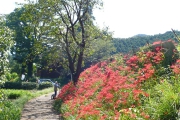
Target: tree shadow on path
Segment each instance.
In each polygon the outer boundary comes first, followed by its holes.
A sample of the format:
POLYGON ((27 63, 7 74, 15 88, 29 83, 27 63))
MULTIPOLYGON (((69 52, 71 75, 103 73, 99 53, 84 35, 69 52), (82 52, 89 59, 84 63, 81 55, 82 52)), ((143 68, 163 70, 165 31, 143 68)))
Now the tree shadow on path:
POLYGON ((22 120, 62 120, 59 115, 54 109, 53 111, 53 105, 52 107, 53 101, 52 99, 51 101, 51 95, 54 93, 48 93, 50 94, 43 95, 39 97, 35 98, 31 100, 26 103, 22 112, 21 119, 22 120))

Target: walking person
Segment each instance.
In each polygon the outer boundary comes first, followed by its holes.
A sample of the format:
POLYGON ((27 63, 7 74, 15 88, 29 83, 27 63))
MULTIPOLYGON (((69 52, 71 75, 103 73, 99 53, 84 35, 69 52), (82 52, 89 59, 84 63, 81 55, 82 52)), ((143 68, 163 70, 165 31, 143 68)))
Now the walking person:
POLYGON ((54 85, 54 98, 56 98, 57 92, 59 85, 57 81, 56 81, 54 85))

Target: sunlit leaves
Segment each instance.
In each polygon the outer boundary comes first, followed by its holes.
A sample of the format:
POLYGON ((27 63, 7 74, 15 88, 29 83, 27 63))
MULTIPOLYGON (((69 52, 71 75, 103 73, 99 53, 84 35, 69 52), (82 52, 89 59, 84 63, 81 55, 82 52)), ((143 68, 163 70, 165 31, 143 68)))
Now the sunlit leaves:
MULTIPOLYGON (((5 22, 3 17, 1 17, 0 20, 0 77, 2 77, 2 75, 8 70, 7 66, 8 64, 8 60, 7 56, 8 58, 10 48, 13 44, 14 43, 12 39, 13 37, 13 31, 9 29, 9 28, 5 26, 5 22)), ((0 83, 1 83, 3 79, 0 79, 0 83)))

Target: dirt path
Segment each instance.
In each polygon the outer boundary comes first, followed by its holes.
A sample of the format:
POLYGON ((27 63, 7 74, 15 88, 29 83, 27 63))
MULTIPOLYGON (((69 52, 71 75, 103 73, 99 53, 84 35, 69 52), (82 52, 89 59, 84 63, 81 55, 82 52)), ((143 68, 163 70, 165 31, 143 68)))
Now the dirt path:
POLYGON ((59 116, 60 115, 56 113, 52 108, 53 99, 52 101, 51 99, 51 95, 54 93, 48 93, 50 94, 43 95, 39 97, 33 99, 27 102, 24 107, 21 118, 21 120, 60 120, 59 116))

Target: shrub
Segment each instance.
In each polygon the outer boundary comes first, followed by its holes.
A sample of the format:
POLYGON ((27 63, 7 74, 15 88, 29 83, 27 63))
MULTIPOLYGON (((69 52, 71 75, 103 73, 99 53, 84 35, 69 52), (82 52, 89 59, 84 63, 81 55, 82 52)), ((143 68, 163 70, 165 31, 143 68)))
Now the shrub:
POLYGON ((17 73, 13 72, 14 73, 7 73, 5 74, 7 81, 16 82, 20 81, 20 79, 17 73))
POLYGON ((21 87, 22 85, 21 89, 28 90, 37 89, 38 85, 37 83, 33 82, 22 82, 22 83, 21 87))
POLYGON ((21 90, 5 89, 0 89, 0 120, 20 120, 21 118, 21 113, 26 102, 31 99, 37 97, 46 93, 52 92, 52 88, 48 88, 50 89, 40 90, 21 90), (16 100, 11 100, 7 99, 9 95, 12 96, 10 95, 19 96, 19 95, 21 96, 15 99, 16 100))
POLYGON ((3 88, 8 89, 21 89, 28 90, 37 89, 38 85, 37 83, 33 82, 8 82, 10 81, 6 82, 5 83, 3 88))
POLYGON ((2 83, 0 83, 0 88, 4 88, 4 84, 2 83))
POLYGON ((37 78, 36 77, 32 77, 27 80, 30 82, 37 82, 37 78))
POLYGON ((0 120, 18 120, 19 119, 21 115, 20 110, 17 106, 13 105, 10 101, 5 101, 4 100, 3 105, 1 108, 2 111, 0 111, 0 120))
POLYGON ((20 97, 22 95, 19 93, 11 93, 9 94, 8 95, 8 99, 16 99, 20 97))
MULTIPOLYGON (((173 85, 169 83, 165 80, 164 79, 161 83, 161 84, 156 85, 155 87, 147 91, 149 92, 151 96, 150 98, 145 100, 144 102, 145 102, 144 106, 144 110, 148 112, 152 119, 157 120, 155 119, 166 120, 173 120, 177 119, 178 115, 177 112, 179 111, 180 105, 179 106, 180 102, 179 93, 180 92, 179 85, 178 86, 176 85, 180 83, 178 82, 173 85)), ((173 80, 173 78, 169 78, 172 80, 173 80)))
POLYGON ((162 48, 161 50, 164 54, 164 59, 162 63, 163 66, 166 67, 169 65, 172 65, 178 58, 179 57, 178 52, 175 46, 173 41, 171 40, 169 40, 164 42, 160 41, 156 42, 150 47, 154 52, 157 47, 162 48))
MULTIPOLYGON (((0 89, 0 94, 1 92, 0 99, 0 120, 17 120, 19 119, 21 114, 20 113, 20 109, 9 101, 9 99, 8 101, 4 90, 0 89)), ((15 96, 18 94, 14 95, 16 94, 12 94, 8 92, 11 97, 10 98, 15 95, 15 96)))
POLYGON ((38 89, 40 90, 54 86, 51 84, 53 83, 46 82, 44 82, 40 84, 39 85, 38 89))
POLYGON ((4 88, 7 89, 21 89, 22 86, 20 85, 22 85, 21 82, 13 82, 7 81, 6 83, 5 81, 4 88))

